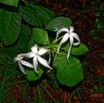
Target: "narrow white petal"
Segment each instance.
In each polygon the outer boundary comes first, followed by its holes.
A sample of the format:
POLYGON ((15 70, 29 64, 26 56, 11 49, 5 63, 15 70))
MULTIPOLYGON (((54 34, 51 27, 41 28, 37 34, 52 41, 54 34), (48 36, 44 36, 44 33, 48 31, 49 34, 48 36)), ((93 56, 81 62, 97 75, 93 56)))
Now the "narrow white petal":
POLYGON ((35 46, 31 47, 31 49, 33 53, 37 53, 38 52, 38 48, 37 43, 35 46))
POLYGON ((33 59, 33 63, 34 69, 36 73, 40 73, 39 72, 37 69, 38 64, 37 57, 36 55, 33 59))
POLYGON ((80 44, 80 42, 76 42, 75 44, 73 41, 73 45, 76 46, 80 44))
POLYGON ((70 32, 73 32, 74 30, 73 26, 70 26, 70 32))
POLYGON ((47 61, 41 57, 39 55, 38 58, 39 63, 40 63, 44 66, 50 69, 52 69, 49 65, 47 61))
POLYGON ((38 52, 39 55, 42 55, 49 51, 50 50, 48 50, 44 48, 40 48, 40 50, 38 52))
POLYGON ((70 55, 70 53, 72 46, 74 40, 72 36, 70 35, 69 39, 70 37, 70 46, 68 51, 67 58, 68 59, 70 55))
POLYGON ((18 61, 19 67, 23 74, 26 74, 25 70, 21 64, 20 61, 18 61))
POLYGON ((78 42, 72 44, 75 45, 79 45, 80 44, 80 40, 79 36, 75 33, 71 33, 71 37, 72 35, 78 42))
POLYGON ((58 30, 56 34, 56 41, 60 33, 65 32, 69 32, 69 29, 67 28, 62 28, 58 30))
POLYGON ((72 36, 80 42, 80 38, 79 38, 78 34, 75 33, 71 33, 71 37, 72 36))
POLYGON ((21 59, 21 64, 28 67, 33 68, 33 65, 30 63, 26 61, 22 60, 21 59))
POLYGON ((32 52, 28 52, 30 53, 27 53, 19 54, 24 57, 30 58, 34 57, 34 53, 32 52))
POLYGON ((51 61, 51 52, 49 52, 49 56, 48 65, 51 61))
POLYGON ((67 41, 69 36, 67 32, 63 37, 58 47, 57 52, 59 53, 60 48, 63 43, 67 41))

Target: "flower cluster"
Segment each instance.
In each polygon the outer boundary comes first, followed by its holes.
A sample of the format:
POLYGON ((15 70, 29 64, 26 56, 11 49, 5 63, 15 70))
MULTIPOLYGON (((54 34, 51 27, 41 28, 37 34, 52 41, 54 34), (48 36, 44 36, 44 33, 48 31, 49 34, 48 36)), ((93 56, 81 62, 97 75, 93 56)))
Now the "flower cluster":
MULTIPOLYGON (((51 71, 52 69, 52 67, 50 67, 48 61, 47 63, 47 59, 46 61, 45 59, 41 57, 42 55, 48 52, 49 52, 51 51, 44 48, 39 48, 37 44, 35 46, 31 47, 31 52, 27 53, 25 53, 17 55, 18 56, 14 58, 14 61, 18 61, 19 66, 21 71, 25 74, 26 74, 26 73, 22 65, 26 66, 30 68, 34 68, 34 70, 37 74, 39 71, 37 70, 38 64, 38 62, 44 66, 50 69, 51 71), (28 62, 23 60, 24 56, 26 58, 32 58, 33 60, 33 64, 32 64, 28 62)), ((70 52, 73 44, 75 46, 80 44, 80 40, 78 35, 74 32, 73 33, 74 29, 71 25, 69 29, 67 28, 62 28, 57 31, 56 36, 56 43, 57 41, 60 33, 61 34, 63 32, 65 32, 65 34, 59 44, 57 51, 58 54, 60 49, 60 48, 63 43, 65 43, 69 38, 70 42, 70 46, 68 51, 67 58, 68 59, 70 55, 70 52), (78 42, 74 42, 74 37, 77 41, 78 42)))
POLYGON ((43 58, 41 56, 47 52, 49 52, 49 50, 43 48, 39 48, 37 45, 37 43, 35 46, 31 47, 31 52, 27 53, 25 53, 17 55, 18 56, 14 58, 14 61, 18 61, 19 66, 21 71, 25 74, 26 74, 26 73, 22 65, 32 68, 34 68, 34 70, 37 74, 38 73, 37 66, 38 66, 38 62, 44 66, 50 69, 52 69, 52 67, 50 67, 48 62, 43 58), (25 58, 23 57, 32 58, 33 58, 33 64, 30 63, 21 59, 25 58))
POLYGON ((70 28, 71 29, 66 28, 62 28, 58 30, 56 36, 56 41, 60 33, 65 32, 66 32, 61 41, 57 50, 58 54, 60 49, 60 48, 63 43, 65 43, 69 38, 70 42, 70 45, 67 56, 67 60, 69 58, 71 49, 73 44, 75 46, 76 46, 80 44, 80 40, 78 35, 74 32, 73 33, 74 29, 71 25, 70 28), (74 37, 78 42, 75 43, 74 41, 74 37))

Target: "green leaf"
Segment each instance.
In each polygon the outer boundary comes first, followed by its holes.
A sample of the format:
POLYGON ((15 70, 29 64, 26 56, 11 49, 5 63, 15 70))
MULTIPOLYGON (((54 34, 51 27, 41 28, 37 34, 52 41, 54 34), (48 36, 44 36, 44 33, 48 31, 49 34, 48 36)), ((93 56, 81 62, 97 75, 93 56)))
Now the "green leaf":
POLYGON ((98 91, 102 93, 104 93, 104 86, 102 85, 100 86, 98 86, 98 91))
POLYGON ((56 74, 57 78, 60 83, 69 87, 71 87, 77 85, 77 83, 78 83, 83 79, 83 75, 82 66, 79 60, 76 58, 72 56, 70 56, 70 57, 67 61, 67 55, 65 54, 57 54, 54 59, 53 66, 56 70, 56 74))
POLYGON ((14 12, 7 11, 2 9, 0 13, 0 34, 1 32, 0 36, 2 36, 2 40, 3 40, 5 45, 9 45, 14 43, 18 38, 20 33, 21 25, 21 17, 18 13, 14 12))
POLYGON ((31 32, 30 30, 26 25, 22 24, 21 29, 21 34, 25 35, 26 36, 30 36, 31 32))
POLYGON ((8 5, 17 7, 18 5, 19 0, 0 0, 1 3, 8 5))
POLYGON ((30 51, 32 46, 34 46, 36 44, 33 39, 32 37, 28 44, 28 51, 30 51))
POLYGON ((70 19, 66 17, 58 17, 54 19, 53 19, 46 25, 45 29, 52 30, 50 31, 55 31, 63 27, 69 27, 72 23, 71 19, 70 19))
POLYGON ((55 18, 55 16, 56 16, 54 12, 44 7, 38 5, 34 5, 30 4, 28 5, 33 8, 33 10, 36 12, 37 16, 36 14, 37 18, 39 18, 42 23, 42 24, 46 25, 51 19, 55 18))
POLYGON ((40 44, 45 45, 49 44, 49 41, 47 32, 42 29, 38 28, 33 28, 32 31, 34 41, 40 44))
POLYGON ((79 43, 81 44, 77 46, 73 46, 71 52, 71 54, 76 55, 82 55, 89 51, 86 45, 85 45, 81 43, 79 43))
POLYGON ((14 65, 13 59, 17 54, 18 50, 16 46, 11 46, 13 47, 5 48, 5 52, 4 50, 0 50, 0 64, 3 64, 4 66, 7 65, 9 66, 14 65))
POLYGON ((98 20, 100 19, 96 19, 96 24, 98 29, 103 28, 104 28, 104 20, 102 19, 98 20))
MULTIPOLYGON (((71 50, 71 54, 74 55, 82 55, 89 51, 86 45, 82 44, 81 42, 78 46, 73 46, 71 50)), ((69 46, 71 45, 67 44, 63 46, 62 49, 68 52, 69 46)))
POLYGON ((90 32, 90 35, 94 38, 92 39, 99 40, 100 40, 99 31, 96 29, 92 29, 90 32))
POLYGON ((11 46, 6 48, 5 50, 6 54, 12 58, 14 58, 18 53, 18 49, 17 45, 13 45, 11 46))
POLYGON ((17 44, 19 49, 23 50, 21 51, 27 52, 28 50, 28 45, 30 37, 29 38, 30 33, 31 33, 29 29, 26 25, 22 25, 21 32, 19 40, 17 44))
POLYGON ((41 26, 42 24, 41 20, 38 16, 37 18, 37 14, 36 11, 35 11, 32 9, 28 7, 21 6, 20 8, 20 12, 22 16, 22 17, 24 20, 25 21, 29 24, 33 26, 41 26))
POLYGON ((26 71, 27 75, 26 73, 26 78, 30 81, 35 81, 39 79, 43 74, 44 73, 43 69, 39 68, 39 73, 37 75, 34 70, 29 70, 27 69, 26 71))

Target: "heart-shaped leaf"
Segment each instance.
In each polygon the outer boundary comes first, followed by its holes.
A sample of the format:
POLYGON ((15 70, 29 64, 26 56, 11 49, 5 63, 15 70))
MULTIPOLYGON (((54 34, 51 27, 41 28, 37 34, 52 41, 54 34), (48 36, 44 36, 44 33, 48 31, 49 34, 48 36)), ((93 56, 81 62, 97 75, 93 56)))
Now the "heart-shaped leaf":
POLYGON ((26 73, 26 78, 30 81, 36 81, 37 80, 43 75, 44 71, 44 70, 39 67, 39 73, 35 73, 35 71, 33 70, 28 69, 30 70, 27 69, 26 71, 27 75, 26 73))
POLYGON ((1 9, 0 14, 0 36, 2 36, 2 40, 3 40, 5 45, 10 45, 14 43, 18 38, 20 33, 21 25, 21 17, 18 13, 14 12, 12 12, 1 9))
POLYGON ((30 37, 29 38, 30 33, 30 29, 25 25, 23 24, 21 28, 21 33, 17 44, 19 49, 20 49, 25 52, 27 52, 28 48, 29 39, 30 37))
POLYGON ((45 29, 51 30, 52 31, 56 31, 61 28, 65 27, 69 27, 72 23, 71 19, 70 19, 66 17, 58 17, 53 19, 46 25, 45 29))
POLYGON ((37 13, 32 9, 28 7, 22 6, 21 5, 19 9, 21 16, 22 14, 22 17, 24 20, 25 21, 29 24, 35 26, 41 26, 42 24, 40 17, 37 17, 37 13))
POLYGON ((19 0, 0 0, 1 3, 12 6, 16 6, 17 8, 19 0))
POLYGON ((53 65, 56 70, 56 74, 57 78, 60 83, 69 87, 71 87, 77 85, 77 83, 78 83, 83 79, 83 75, 82 66, 79 60, 76 58, 72 56, 70 56, 70 57, 67 61, 67 55, 65 54, 57 54, 54 59, 53 65))
POLYGON ((38 43, 44 45, 50 44, 49 41, 47 32, 42 29, 38 28, 33 28, 32 31, 33 36, 33 40, 38 43))
POLYGON ((82 55, 89 51, 86 45, 85 45, 81 43, 79 43, 81 44, 77 46, 73 46, 71 52, 71 54, 76 55, 82 55))
POLYGON ((34 5, 30 4, 29 5, 36 13, 35 17, 38 19, 39 17, 40 21, 37 22, 40 22, 41 21, 43 25, 45 25, 52 19, 56 17, 54 16, 56 16, 54 12, 44 7, 38 5, 34 5))
MULTIPOLYGON (((81 43, 77 46, 72 46, 71 53, 73 55, 82 55, 89 51, 87 47, 87 46, 82 43, 81 43)), ((67 43, 68 44, 63 45, 62 49, 68 52, 69 46, 71 46, 67 43)))

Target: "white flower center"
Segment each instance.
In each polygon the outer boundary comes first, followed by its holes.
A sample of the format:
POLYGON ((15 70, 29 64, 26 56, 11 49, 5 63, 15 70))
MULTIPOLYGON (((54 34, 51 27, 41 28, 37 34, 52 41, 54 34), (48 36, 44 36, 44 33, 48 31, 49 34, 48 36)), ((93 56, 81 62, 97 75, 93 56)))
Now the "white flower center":
POLYGON ((34 53, 36 57, 37 56, 38 58, 39 54, 38 53, 34 53))
POLYGON ((20 55, 17 56, 19 59, 20 60, 24 58, 20 55))

